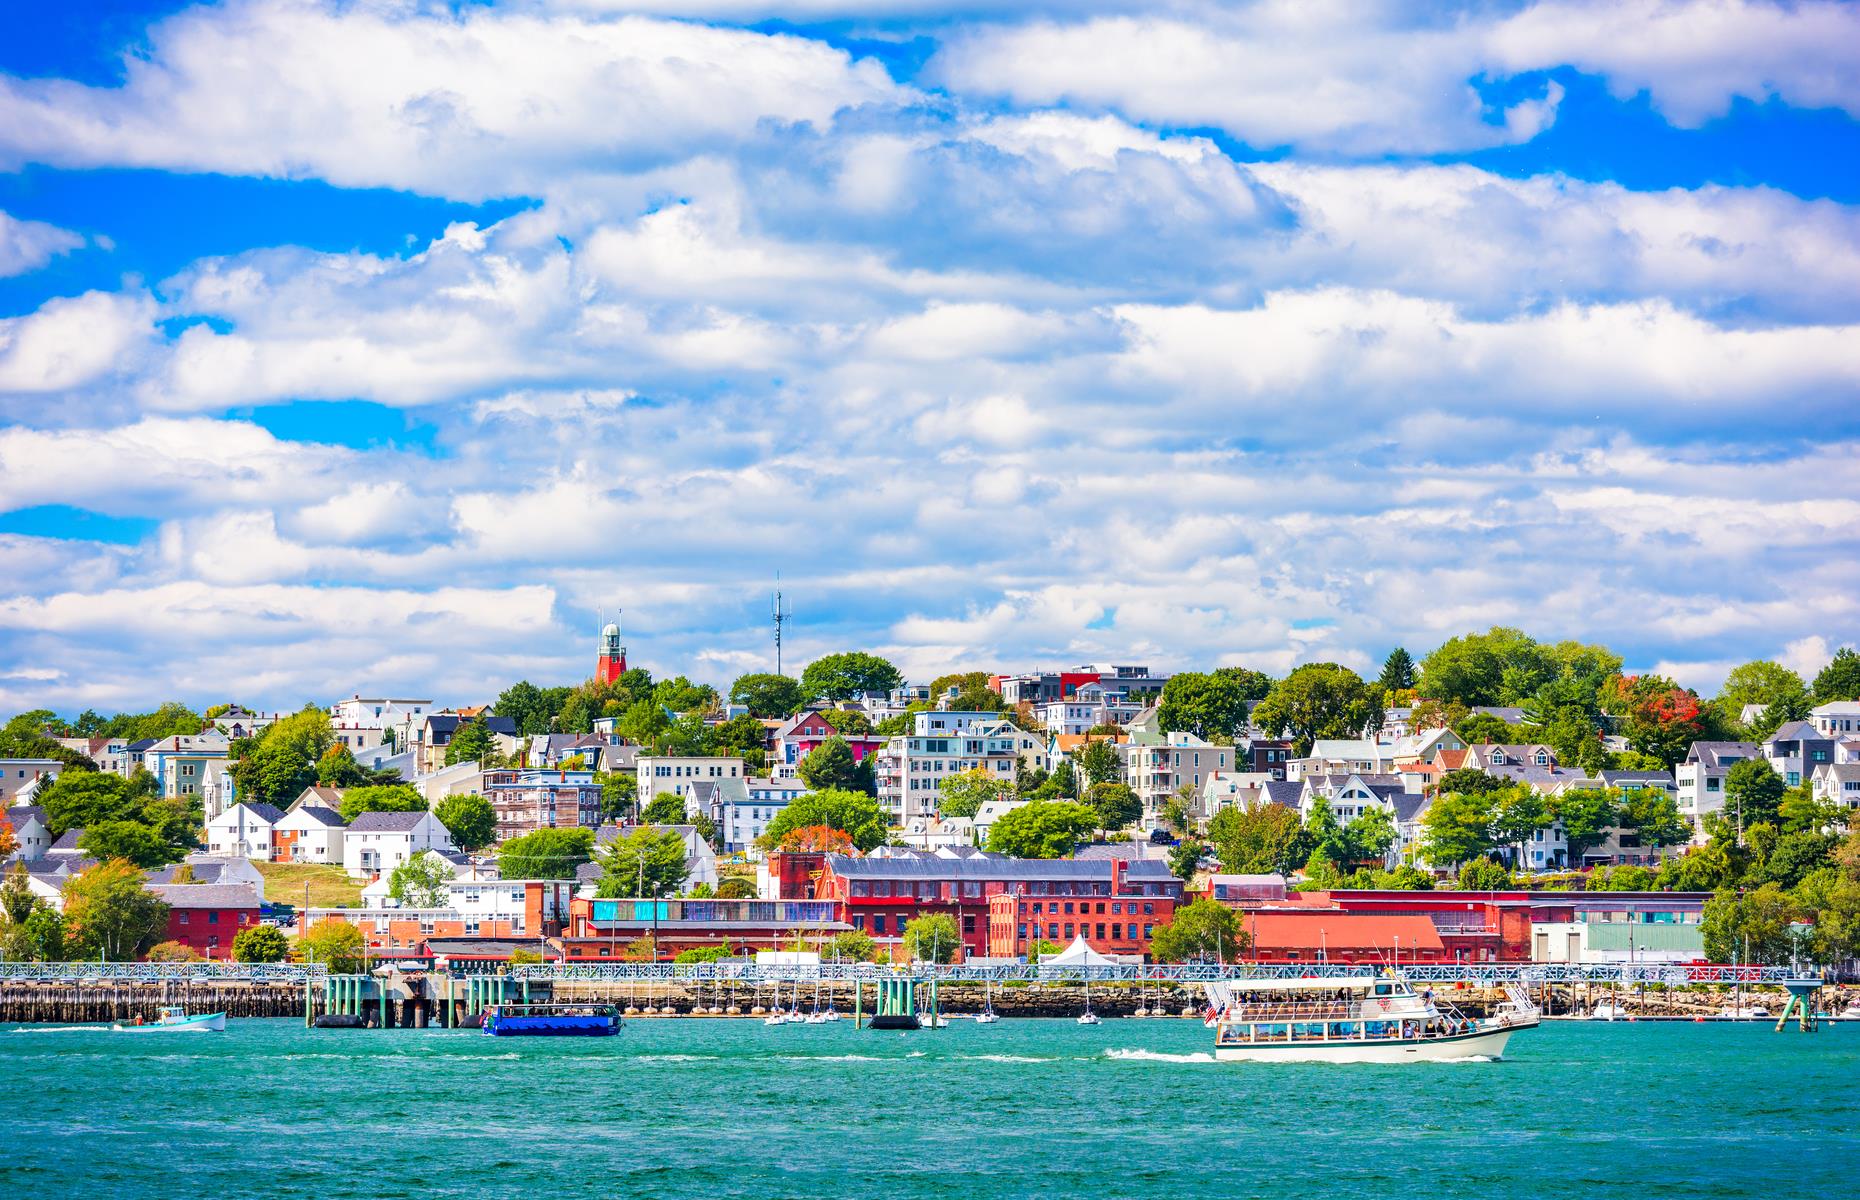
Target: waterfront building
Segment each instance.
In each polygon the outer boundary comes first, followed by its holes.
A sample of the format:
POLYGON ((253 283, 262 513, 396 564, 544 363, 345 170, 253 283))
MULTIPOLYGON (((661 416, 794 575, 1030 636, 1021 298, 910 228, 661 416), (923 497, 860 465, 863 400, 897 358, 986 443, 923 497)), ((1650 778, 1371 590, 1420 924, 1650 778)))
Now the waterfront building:
MULTIPOLYGON (((1074 933, 1051 939, 1069 942, 1088 916, 1079 903, 1112 900, 1150 902, 1150 925, 1166 923, 1183 888, 1162 861, 1018 859, 973 850, 905 851, 862 857, 824 854, 811 894, 841 904, 848 924, 877 938, 900 937, 911 919, 927 913, 947 913, 956 920, 967 956, 990 956, 995 896, 1021 896, 1042 902, 1041 924, 1049 923, 1046 903, 1057 899, 1063 908, 1052 915, 1059 926, 1074 925, 1074 933), (1075 906, 1068 923, 1063 906, 1067 901, 1075 906)), ((1147 953, 1148 943, 1139 912, 1137 938, 1119 937, 1120 953, 1147 953)), ((1120 934, 1126 933, 1131 918, 1120 913, 1120 934)), ((1108 909, 1103 943, 1110 946, 1108 909)))
POLYGON ((667 960, 683 950, 717 947, 726 943, 741 954, 786 948, 798 938, 816 946, 851 928, 842 918, 839 904, 820 900, 711 899, 611 899, 577 896, 570 903, 570 928, 559 941, 568 962, 611 960, 626 957, 629 946, 642 938, 655 937, 659 957, 667 960))
POLYGON ((252 886, 232 883, 196 883, 192 884, 150 884, 146 889, 170 906, 165 940, 180 942, 209 959, 229 959, 234 939, 243 929, 257 925, 260 920, 260 896, 252 886))

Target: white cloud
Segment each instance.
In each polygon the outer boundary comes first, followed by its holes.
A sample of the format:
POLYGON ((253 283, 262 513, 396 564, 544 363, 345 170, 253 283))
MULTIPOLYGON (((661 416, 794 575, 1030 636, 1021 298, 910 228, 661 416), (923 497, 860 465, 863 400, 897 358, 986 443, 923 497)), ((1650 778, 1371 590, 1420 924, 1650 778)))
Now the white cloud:
POLYGON ((60 80, 0 79, 0 160, 68 166, 129 165, 292 178, 314 176, 347 186, 388 186, 469 198, 534 193, 558 174, 647 163, 746 138, 763 122, 827 122, 840 108, 894 99, 899 91, 881 68, 807 39, 646 18, 555 19, 469 7, 454 15, 410 0, 354 5, 325 0, 246 0, 223 7, 189 9, 154 26, 149 53, 127 57, 122 87, 90 87, 60 80))
POLYGON ((1623 98, 1645 88, 1670 120, 1689 127, 1725 112, 1734 97, 1860 112, 1860 14, 1848 3, 1742 0, 1545 0, 1508 13, 1506 7, 1260 0, 1256 3, 1185 5, 1177 13, 1101 15, 1084 20, 987 24, 951 37, 931 64, 932 75, 958 91, 1007 96, 1021 104, 1063 104, 1114 109, 1144 122, 1217 126, 1251 143, 1351 154, 1435 153, 1527 141, 1553 122, 1562 91, 1552 80, 1501 108, 1482 101, 1474 80, 1515 78, 1567 65, 1601 76, 1623 98))
POLYGON ((79 296, 49 300, 34 313, 0 320, 0 394, 60 392, 89 384, 108 374, 128 369, 153 333, 153 305, 142 295, 90 292, 79 296))
POLYGON ((42 267, 55 256, 81 247, 84 243, 83 236, 47 223, 17 218, 0 211, 0 278, 22 274, 42 267))

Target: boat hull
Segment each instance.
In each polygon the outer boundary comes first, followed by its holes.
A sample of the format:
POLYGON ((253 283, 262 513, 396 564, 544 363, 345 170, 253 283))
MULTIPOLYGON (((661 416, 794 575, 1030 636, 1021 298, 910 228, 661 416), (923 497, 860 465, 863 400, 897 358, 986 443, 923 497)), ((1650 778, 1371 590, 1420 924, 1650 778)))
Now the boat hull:
POLYGON ((128 1033, 171 1033, 224 1032, 227 1017, 223 1012, 187 1018, 183 1020, 165 1023, 150 1023, 135 1025, 118 1023, 112 1026, 113 1031, 128 1033))
POLYGON ((1357 1042, 1345 1041, 1329 1042, 1256 1044, 1216 1047, 1214 1054, 1218 1061, 1369 1063, 1390 1063, 1424 1061, 1453 1061, 1474 1058, 1500 1059, 1511 1036, 1519 1030, 1532 1027, 1534 1022, 1481 1030, 1451 1037, 1357 1042))
POLYGON ((483 1029, 486 1034, 499 1037, 522 1036, 553 1037, 597 1037, 616 1036, 620 1030, 618 1018, 594 1016, 527 1016, 523 1017, 503 1017, 487 1021, 483 1029))

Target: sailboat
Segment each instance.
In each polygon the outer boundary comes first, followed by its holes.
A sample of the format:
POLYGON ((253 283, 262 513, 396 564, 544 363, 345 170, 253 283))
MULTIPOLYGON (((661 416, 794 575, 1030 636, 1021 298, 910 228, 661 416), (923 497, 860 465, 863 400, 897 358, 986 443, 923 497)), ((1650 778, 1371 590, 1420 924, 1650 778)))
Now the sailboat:
POLYGON ((764 1020, 765 1026, 778 1026, 788 1024, 791 1017, 782 1009, 781 1002, 779 979, 775 984, 775 994, 770 1013, 764 1020))
POLYGON ((999 1022, 1000 1016, 992 1009, 992 995, 991 982, 985 979, 985 1000, 984 1009, 973 1018, 977 1024, 989 1024, 999 1022))
POLYGON ((1077 1019, 1078 1024, 1084 1026, 1095 1026, 1101 1023, 1100 1018, 1091 1010, 1090 1001, 1089 983, 1088 979, 1085 983, 1085 1010, 1077 1019))

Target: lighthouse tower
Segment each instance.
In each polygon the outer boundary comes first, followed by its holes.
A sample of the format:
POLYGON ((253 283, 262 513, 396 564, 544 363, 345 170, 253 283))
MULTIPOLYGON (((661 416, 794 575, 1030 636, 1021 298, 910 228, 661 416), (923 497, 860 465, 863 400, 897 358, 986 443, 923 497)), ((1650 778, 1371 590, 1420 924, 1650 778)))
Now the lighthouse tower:
POLYGON ((621 641, 618 623, 608 623, 601 629, 600 650, 595 677, 600 682, 610 684, 619 680, 626 670, 626 651, 621 641))

